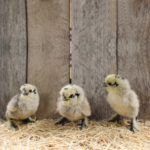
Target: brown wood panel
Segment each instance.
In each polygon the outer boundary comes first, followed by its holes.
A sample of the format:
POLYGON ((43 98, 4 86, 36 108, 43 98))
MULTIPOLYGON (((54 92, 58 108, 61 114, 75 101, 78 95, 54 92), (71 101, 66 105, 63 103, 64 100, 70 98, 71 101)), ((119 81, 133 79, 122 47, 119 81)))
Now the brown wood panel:
POLYGON ((38 89, 40 97, 40 103, 39 108, 36 114, 38 119, 47 118, 53 118, 57 116, 56 109, 56 104, 60 89, 65 85, 69 83, 69 54, 70 50, 69 33, 69 4, 70 6, 69 0, 27 0, 28 32, 28 83, 34 84, 38 89))
POLYGON ((27 50, 26 29, 26 16, 25 1, 11 0, 0 0, 0 118, 5 118, 5 116, 6 106, 11 97, 19 93, 20 91, 19 89, 21 85, 25 83, 26 81, 26 64, 27 50))
POLYGON ((72 0, 70 0, 70 29, 72 29, 72 0))
POLYGON ((105 89, 101 85, 104 81, 105 77, 109 74, 116 73, 116 0, 91 0, 93 1, 87 0, 72 0, 72 13, 73 17, 72 24, 73 31, 72 32, 72 50, 73 48, 72 57, 72 69, 73 67, 72 73, 73 77, 72 79, 73 83, 79 85, 84 89, 91 106, 92 110, 92 119, 103 119, 108 117, 112 111, 106 101, 106 97, 107 93, 105 89))
POLYGON ((150 117, 150 1, 148 0, 124 0, 120 1, 118 0, 118 73, 125 77, 129 79, 130 82, 132 87, 136 92, 137 93, 140 100, 140 110, 139 117, 145 119, 149 119, 150 117))

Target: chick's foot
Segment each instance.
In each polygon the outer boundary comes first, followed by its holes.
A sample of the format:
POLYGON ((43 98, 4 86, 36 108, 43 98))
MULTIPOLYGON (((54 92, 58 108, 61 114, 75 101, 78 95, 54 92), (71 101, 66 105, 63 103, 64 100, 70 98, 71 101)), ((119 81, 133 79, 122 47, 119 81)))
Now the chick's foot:
POLYGON ((81 126, 80 129, 81 131, 83 127, 86 126, 85 121, 85 119, 82 119, 81 122, 81 124, 76 124, 80 126, 81 126))
POLYGON ((27 124, 31 122, 31 123, 35 123, 35 121, 28 118, 21 121, 26 124, 27 124))
POLYGON ((61 118, 57 123, 56 121, 55 125, 59 124, 62 124, 62 127, 65 123, 69 123, 70 121, 66 118, 65 117, 61 118))
POLYGON ((120 123, 121 119, 120 115, 117 114, 115 117, 108 121, 109 122, 116 122, 117 120, 118 125, 120 123))

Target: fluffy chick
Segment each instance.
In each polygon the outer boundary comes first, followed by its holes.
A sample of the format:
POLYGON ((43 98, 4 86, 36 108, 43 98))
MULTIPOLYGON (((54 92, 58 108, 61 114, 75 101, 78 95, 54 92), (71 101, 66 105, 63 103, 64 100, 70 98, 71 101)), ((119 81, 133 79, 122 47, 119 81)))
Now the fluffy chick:
POLYGON ((88 126, 88 122, 87 117, 91 115, 91 111, 89 103, 86 97, 85 96, 84 92, 82 88, 76 85, 68 85, 64 87, 63 87, 60 92, 60 98, 58 98, 57 107, 57 111, 59 112, 61 116, 64 116, 56 123, 54 124, 60 124, 64 125, 63 124, 68 121, 66 120, 72 121, 76 121, 80 120, 82 121, 81 124, 77 124, 82 126, 81 127, 80 129, 82 130, 83 126, 88 126))
POLYGON ((104 88, 105 87, 108 92, 108 96, 107 100, 111 107, 116 113, 113 116, 110 121, 118 120, 120 116, 119 115, 131 118, 131 131, 135 132, 135 128, 137 130, 139 130, 139 128, 136 121, 136 118, 138 114, 139 110, 139 102, 138 98, 136 94, 131 88, 129 83, 127 79, 125 79, 118 75, 112 74, 113 75, 109 75, 105 78, 105 82, 103 84, 104 88))
POLYGON ((35 113, 38 107, 39 103, 39 97, 38 92, 36 87, 30 84, 25 84, 20 87, 21 93, 21 94, 14 96, 10 101, 7 106, 6 115, 8 128, 13 129, 11 130, 16 130, 17 126, 16 127, 12 121, 13 120, 21 120, 26 123, 33 122, 35 121, 31 118, 29 117, 35 113))

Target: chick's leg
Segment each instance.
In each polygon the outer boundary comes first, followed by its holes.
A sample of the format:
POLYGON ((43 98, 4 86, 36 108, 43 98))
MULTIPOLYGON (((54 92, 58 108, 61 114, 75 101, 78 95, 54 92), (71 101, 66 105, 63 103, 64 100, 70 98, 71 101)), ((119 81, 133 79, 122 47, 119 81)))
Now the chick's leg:
MULTIPOLYGON (((126 122, 129 123, 131 126, 131 122, 129 121, 126 122)), ((139 117, 136 117, 136 122, 138 118, 139 117)), ((139 122, 140 122, 140 121, 139 120, 139 122)))
POLYGON ((135 119, 131 119, 131 127, 129 129, 133 132, 135 133, 135 130, 139 131, 139 128, 137 124, 135 119))
POLYGON ((17 130, 17 126, 13 123, 11 119, 7 118, 7 125, 9 129, 13 130, 17 130))
POLYGON ((62 124, 62 126, 66 123, 71 122, 67 119, 68 118, 62 117, 59 121, 55 123, 55 125, 60 124, 62 124))
POLYGON ((134 129, 133 120, 132 118, 131 120, 131 126, 130 130, 134 132, 135 133, 134 129))
POLYGON ((85 118, 81 120, 81 124, 76 124, 80 126, 81 126, 80 129, 81 131, 84 126, 88 126, 88 124, 86 123, 86 119, 88 118, 85 118))
POLYGON ((121 118, 120 115, 116 114, 118 113, 113 113, 109 119, 108 118, 108 122, 116 122, 117 120, 117 123, 120 123, 121 118))
POLYGON ((12 126, 16 131, 17 127, 12 121, 12 126))
POLYGON ((31 123, 29 122, 35 123, 35 119, 34 121, 31 117, 28 118, 21 121, 26 124, 31 123))

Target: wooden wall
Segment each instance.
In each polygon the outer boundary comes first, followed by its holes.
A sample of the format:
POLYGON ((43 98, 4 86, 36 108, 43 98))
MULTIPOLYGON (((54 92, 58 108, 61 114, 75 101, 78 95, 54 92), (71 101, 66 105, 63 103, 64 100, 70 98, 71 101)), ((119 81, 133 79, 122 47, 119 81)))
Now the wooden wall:
POLYGON ((72 78, 73 83, 78 84, 83 87, 86 93, 91 105, 92 109, 92 118, 99 119, 103 119, 109 117, 112 110, 111 109, 106 102, 106 91, 101 85, 104 81, 105 77, 109 74, 114 73, 118 73, 125 77, 129 79, 133 90, 135 90, 139 97, 140 103, 140 109, 139 118, 150 119, 150 1, 148 0, 95 0, 91 1, 87 0, 72 0, 72 15, 72 41, 73 55, 72 53, 73 80, 72 78))
POLYGON ((59 92, 64 85, 69 84, 69 55, 70 51, 69 32, 69 4, 70 6, 69 0, 31 0, 27 0, 27 5, 28 27, 28 69, 27 82, 36 85, 38 89, 40 97, 40 104, 38 109, 37 114, 38 119, 51 117, 52 118, 58 115, 56 111, 56 105, 57 99, 59 95, 59 92))
POLYGON ((0 118, 5 118, 5 116, 6 106, 11 97, 15 95, 20 92, 19 87, 26 82, 26 68, 27 48, 26 27, 26 16, 25 1, 19 0, 0 0, 0 118))
POLYGON ((148 119, 150 119, 150 1, 148 0, 127 0, 129 1, 124 0, 120 1, 118 0, 118 73, 123 75, 124 76, 129 79, 130 82, 133 89, 135 90, 139 97, 140 101, 140 109, 139 118, 148 119))
POLYGON ((53 118, 57 116, 56 109, 56 104, 60 89, 65 85, 69 83, 69 58, 70 48, 69 35, 70 13, 72 17, 72 83, 80 85, 85 91, 91 105, 92 111, 92 118, 97 120, 107 118, 113 112, 106 101, 107 92, 101 85, 108 74, 118 73, 129 79, 132 87, 138 94, 140 101, 140 110, 139 117, 145 119, 150 119, 150 68, 150 0, 72 0, 72 7, 69 0, 1 0, 0 3, 0 117, 5 119, 6 106, 11 97, 19 93, 20 86, 26 82, 37 86, 40 97, 40 105, 36 115, 38 119, 47 118, 53 118), (71 7, 72 13, 69 12, 71 7))
POLYGON ((0 3, 0 117, 4 119, 5 115, 6 107, 8 102, 12 97, 20 92, 19 88, 22 84, 26 83, 34 84, 38 89, 40 97, 40 105, 36 115, 38 119, 47 118, 52 118, 58 116, 56 112, 56 104, 60 89, 65 85, 69 83, 69 55, 70 51, 69 32, 69 21, 70 23, 69 14, 69 0, 29 0, 1 0, 0 3))
POLYGON ((72 83, 80 85, 84 89, 87 96, 90 102, 92 110, 92 118, 101 119, 105 118, 110 115, 111 111, 106 101, 106 91, 101 85, 104 81, 104 79, 107 74, 116 73, 116 0, 104 0, 98 1, 100 0, 95 0, 91 1, 87 0, 81 1, 83 0, 75 1, 77 0, 72 0, 72 8, 73 6, 72 12, 73 16, 72 29, 72 50, 73 48, 72 57, 72 64, 73 74, 72 83))

